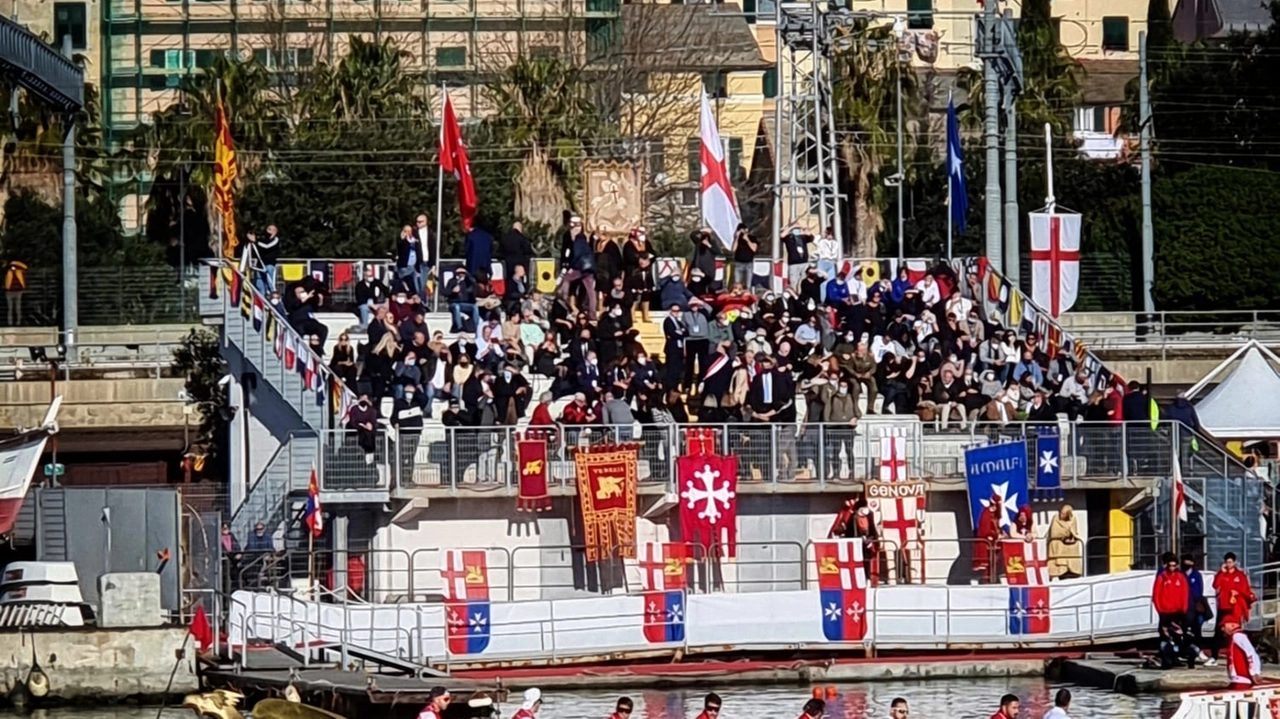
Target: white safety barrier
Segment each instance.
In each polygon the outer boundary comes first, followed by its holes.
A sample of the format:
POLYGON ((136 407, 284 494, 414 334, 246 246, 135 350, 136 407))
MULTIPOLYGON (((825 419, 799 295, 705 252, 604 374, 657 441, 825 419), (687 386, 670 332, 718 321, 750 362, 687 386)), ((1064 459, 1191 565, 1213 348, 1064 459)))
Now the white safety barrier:
POLYGON ((1153 576, 1148 572, 1129 572, 1028 587, 997 585, 959 586, 896 586, 764 593, 688 595, 672 592, 522 602, 382 605, 317 603, 274 593, 236 592, 230 613, 228 638, 233 646, 266 641, 297 647, 336 647, 342 645, 421 663, 481 663, 492 660, 544 660, 656 651, 723 652, 727 647, 761 650, 830 647, 890 649, 943 649, 958 645, 1000 648, 1098 644, 1152 635, 1157 621, 1150 599, 1153 576))

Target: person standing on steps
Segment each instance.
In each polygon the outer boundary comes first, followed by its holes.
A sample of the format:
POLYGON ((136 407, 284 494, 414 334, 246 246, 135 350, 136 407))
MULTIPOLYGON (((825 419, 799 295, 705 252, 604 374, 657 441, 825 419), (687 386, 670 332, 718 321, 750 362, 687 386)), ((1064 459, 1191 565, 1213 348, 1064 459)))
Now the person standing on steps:
POLYGON ((1226 637, 1223 627, 1230 622, 1243 627, 1248 621, 1252 604, 1257 600, 1251 586, 1247 574, 1238 567, 1235 553, 1228 552, 1224 556, 1223 563, 1214 578, 1213 587, 1216 595, 1218 618, 1213 639, 1212 657, 1205 665, 1216 666, 1220 650, 1226 642, 1226 637))

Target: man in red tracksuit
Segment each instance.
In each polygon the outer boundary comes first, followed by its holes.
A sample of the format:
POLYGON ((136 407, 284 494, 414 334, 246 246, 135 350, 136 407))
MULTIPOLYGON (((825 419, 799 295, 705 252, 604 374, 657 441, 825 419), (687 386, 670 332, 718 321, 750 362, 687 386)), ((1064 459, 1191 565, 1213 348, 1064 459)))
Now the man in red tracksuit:
POLYGON ((1227 637, 1223 629, 1226 624, 1233 623, 1242 627, 1248 622, 1251 605, 1257 600, 1247 575, 1236 565, 1236 556, 1230 552, 1225 554, 1223 564, 1215 575, 1213 583, 1217 604, 1217 618, 1213 640, 1212 657, 1206 664, 1210 666, 1216 665, 1220 651, 1227 642, 1227 637))
POLYGON ((1240 625, 1231 620, 1222 623, 1222 630, 1228 638, 1229 646, 1227 660, 1228 665, 1229 691, 1248 691, 1261 681, 1261 660, 1249 639, 1245 634, 1240 625))
POLYGON ((1182 621, 1188 611, 1189 595, 1186 577, 1179 568, 1176 556, 1172 553, 1165 553, 1162 558, 1163 567, 1156 576, 1152 592, 1152 602, 1159 616, 1161 625, 1174 620, 1182 621))

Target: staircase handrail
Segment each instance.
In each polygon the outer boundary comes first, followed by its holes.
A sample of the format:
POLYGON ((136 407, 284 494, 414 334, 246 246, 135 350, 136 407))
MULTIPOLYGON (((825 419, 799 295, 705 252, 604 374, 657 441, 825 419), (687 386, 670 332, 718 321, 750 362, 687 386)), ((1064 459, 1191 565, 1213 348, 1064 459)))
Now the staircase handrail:
MULTIPOLYGON (((337 374, 332 371, 319 355, 314 352, 298 331, 294 328, 285 315, 276 309, 256 288, 237 266, 223 257, 208 261, 218 267, 219 281, 229 272, 239 278, 240 292, 250 292, 255 308, 260 302, 264 311, 271 314, 275 320, 279 331, 285 333, 294 346, 305 353, 307 360, 313 361, 323 379, 326 394, 335 388, 343 394, 339 406, 345 409, 355 405, 356 395, 337 374)), ((224 311, 234 311, 234 308, 228 309, 224 302, 224 311)), ((340 423, 343 417, 336 417, 340 423)), ((231 302, 229 295, 226 302, 231 302)))

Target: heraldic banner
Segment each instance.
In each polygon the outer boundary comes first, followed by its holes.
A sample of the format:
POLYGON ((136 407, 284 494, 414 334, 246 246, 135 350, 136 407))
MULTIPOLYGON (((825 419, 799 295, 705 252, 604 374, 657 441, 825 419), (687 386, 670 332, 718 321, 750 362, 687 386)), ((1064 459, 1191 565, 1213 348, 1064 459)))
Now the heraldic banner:
POLYGON ((617 557, 634 559, 636 555, 635 526, 639 444, 593 446, 576 450, 574 455, 578 493, 584 529, 587 561, 594 562, 604 558, 617 557))
POLYGON ((736 556, 737 503, 737 480, 738 466, 737 457, 705 454, 697 456, 682 456, 677 461, 677 474, 679 483, 680 519, 684 540, 707 548, 710 555, 732 558, 736 556))
POLYGON ((548 489, 549 468, 548 463, 548 445, 546 437, 543 433, 530 431, 517 444, 518 464, 519 465, 517 511, 544 511, 551 508, 552 504, 548 489))

